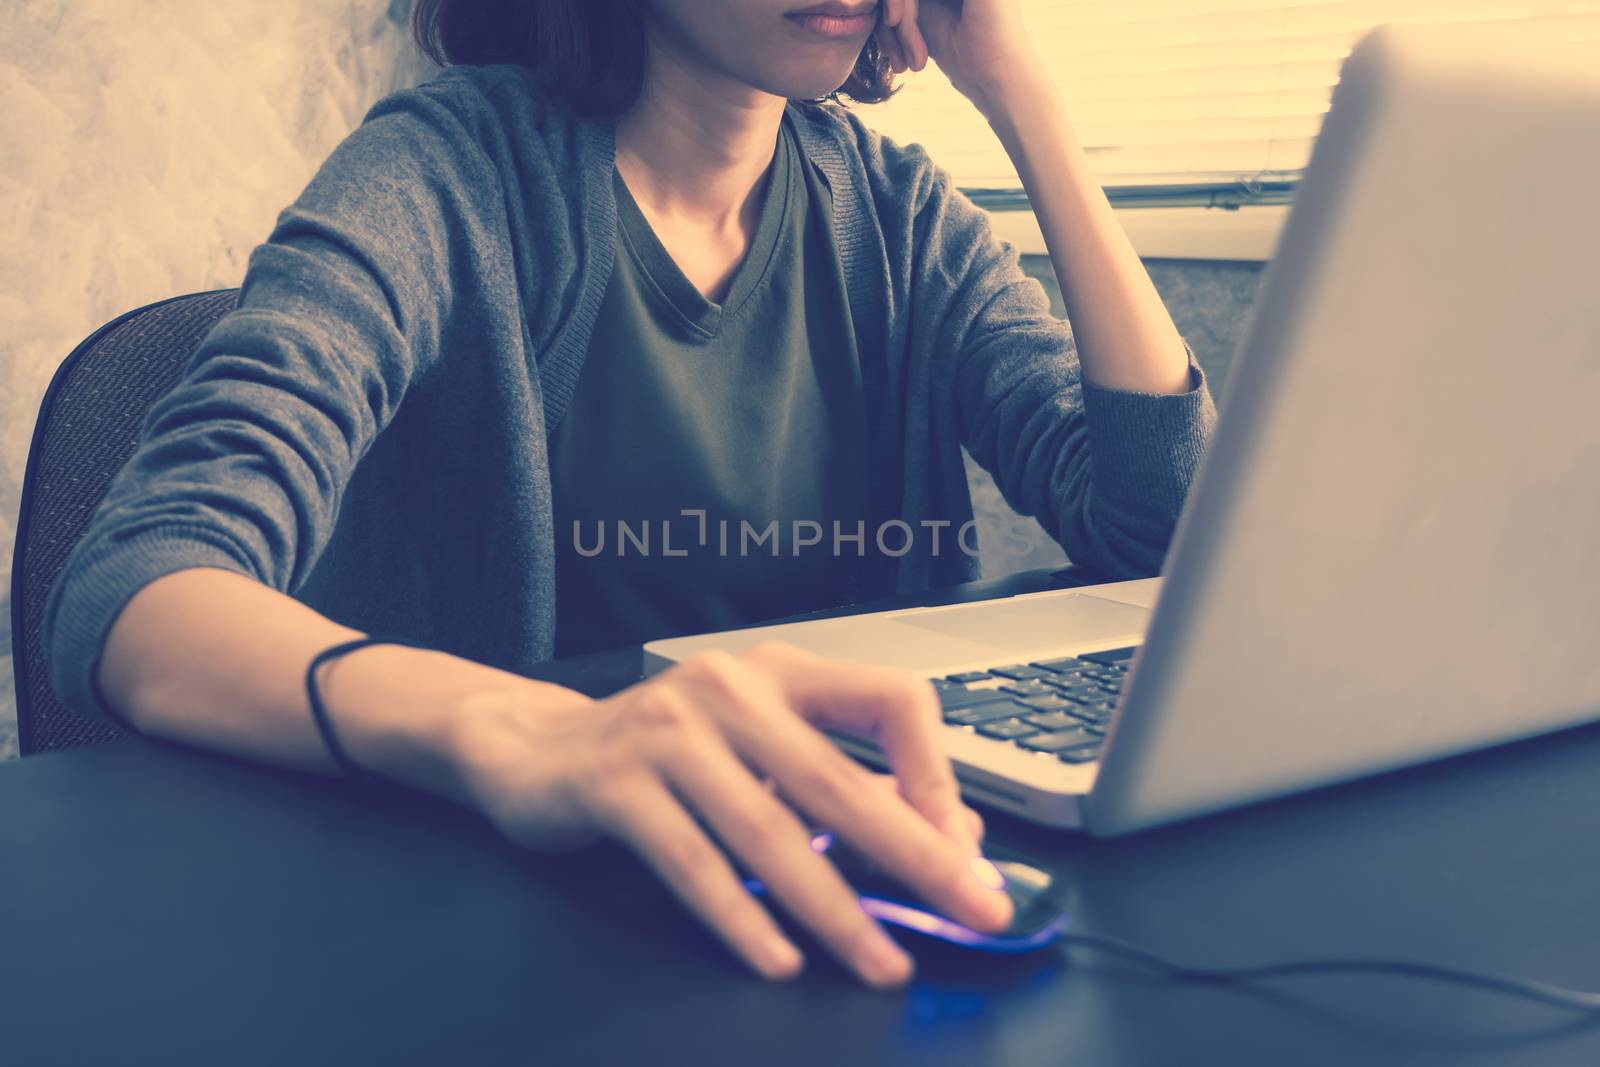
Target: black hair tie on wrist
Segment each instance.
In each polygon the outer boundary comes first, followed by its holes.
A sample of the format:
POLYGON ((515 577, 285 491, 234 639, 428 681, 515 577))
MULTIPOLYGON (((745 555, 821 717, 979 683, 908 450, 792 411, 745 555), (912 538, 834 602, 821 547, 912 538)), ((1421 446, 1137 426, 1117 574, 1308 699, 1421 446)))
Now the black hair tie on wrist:
POLYGON ((310 663, 305 678, 307 696, 313 720, 329 755, 346 775, 364 784, 373 784, 379 777, 362 767, 349 757, 338 737, 329 714, 318 692, 316 674, 319 668, 327 662, 362 648, 379 645, 395 645, 414 648, 426 647, 404 638, 371 635, 335 645, 317 654, 310 663))

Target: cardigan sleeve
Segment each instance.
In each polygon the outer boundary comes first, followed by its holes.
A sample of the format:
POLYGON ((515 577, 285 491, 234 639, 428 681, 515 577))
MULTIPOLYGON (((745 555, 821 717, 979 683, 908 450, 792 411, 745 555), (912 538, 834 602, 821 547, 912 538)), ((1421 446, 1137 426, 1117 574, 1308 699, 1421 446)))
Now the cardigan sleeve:
POLYGON ((1023 272, 1016 249, 994 236, 988 219, 916 145, 900 150, 885 144, 885 152, 903 152, 915 199, 911 300, 922 344, 933 350, 935 397, 946 396, 945 410, 959 422, 962 442, 980 465, 990 472, 1010 506, 1037 519, 1073 561, 1121 578, 1158 574, 1215 422, 1216 410, 1203 372, 1190 351, 1191 389, 1176 396, 1117 391, 1083 380, 1070 324, 1052 314, 1044 287, 1023 272))
POLYGON ((238 572, 287 593, 306 577, 329 540, 343 493, 356 464, 395 414, 410 385, 436 360, 459 302, 455 280, 471 274, 488 212, 499 199, 492 170, 449 107, 427 93, 409 90, 381 101, 330 157, 250 259, 236 309, 223 317, 196 350, 177 386, 149 409, 135 452, 114 481, 51 591, 44 618, 44 644, 52 682, 63 703, 82 714, 111 718, 94 686, 98 661, 113 623, 133 594, 162 575, 197 566, 238 572))

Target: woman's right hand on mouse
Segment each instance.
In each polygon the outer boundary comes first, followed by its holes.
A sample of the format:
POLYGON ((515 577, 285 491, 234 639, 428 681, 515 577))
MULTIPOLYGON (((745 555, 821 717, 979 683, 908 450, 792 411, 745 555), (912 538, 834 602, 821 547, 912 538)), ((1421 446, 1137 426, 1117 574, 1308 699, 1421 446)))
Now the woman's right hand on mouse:
POLYGON ((741 654, 706 653, 599 702, 579 697, 558 707, 504 690, 467 699, 457 746, 469 795, 511 840, 536 849, 559 848, 612 835, 637 851, 683 902, 759 973, 774 979, 794 975, 803 956, 737 876, 734 861, 766 883, 773 899, 869 984, 889 987, 906 981, 912 970, 908 957, 858 905, 855 895, 826 858, 812 851, 810 826, 826 825, 933 906, 975 929, 997 930, 1010 921, 1011 903, 972 872, 982 823, 961 801, 951 767, 939 744, 939 706, 930 685, 889 670, 825 660, 785 645, 766 644, 741 654), (895 790, 839 751, 821 731, 827 727, 871 738, 883 749, 894 771, 895 790))

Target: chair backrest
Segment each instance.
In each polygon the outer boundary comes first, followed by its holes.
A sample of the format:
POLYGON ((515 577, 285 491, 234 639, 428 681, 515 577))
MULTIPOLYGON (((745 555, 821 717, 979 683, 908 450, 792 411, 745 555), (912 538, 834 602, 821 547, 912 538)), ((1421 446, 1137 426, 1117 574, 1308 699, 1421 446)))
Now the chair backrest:
POLYGON ((120 731, 69 712, 53 692, 43 656, 42 624, 45 601, 72 548, 81 537, 115 476, 135 450, 148 408, 177 383, 192 354, 220 317, 236 305, 238 289, 181 296, 132 311, 100 328, 76 348, 59 367, 42 401, 25 472, 13 562, 11 601, 13 656, 20 752, 24 755, 115 738, 120 731))

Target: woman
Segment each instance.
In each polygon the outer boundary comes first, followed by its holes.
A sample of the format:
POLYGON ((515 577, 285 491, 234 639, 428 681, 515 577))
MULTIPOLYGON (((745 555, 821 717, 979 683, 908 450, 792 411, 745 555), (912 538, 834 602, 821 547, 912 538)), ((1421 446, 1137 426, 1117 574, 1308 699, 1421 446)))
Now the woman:
POLYGON ((1055 89, 1022 31, 1016 1, 864 0, 422 0, 416 18, 423 44, 459 66, 377 105, 253 254, 238 306, 205 340, 180 385, 151 411, 143 438, 55 587, 45 625, 55 686, 69 704, 148 733, 296 768, 359 768, 479 808, 517 843, 551 850, 610 834, 632 846, 734 951, 769 978, 795 974, 802 956, 734 875, 734 858, 764 879, 785 909, 871 984, 903 983, 911 964, 808 845, 807 825, 829 825, 956 919, 994 929, 1010 916, 977 857, 982 823, 959 802, 928 685, 885 671, 815 660, 783 646, 701 659, 600 701, 514 673, 553 654, 739 622, 971 576, 962 444, 1081 561, 1130 575, 1157 569, 1214 416, 1205 384, 1086 167, 1055 89), (878 138, 829 96, 883 99, 893 77, 932 58, 988 118, 1019 169, 1046 235, 1077 338, 925 154, 878 138), (825 741, 821 725, 876 735, 895 767, 888 780, 865 772, 825 741), (317 663, 366 631, 400 635, 427 648, 378 643, 317 663), (650 523, 670 524, 669 545, 646 549, 650 523), (609 521, 626 543, 595 547, 609 521), (773 530, 806 531, 776 548, 773 530))

